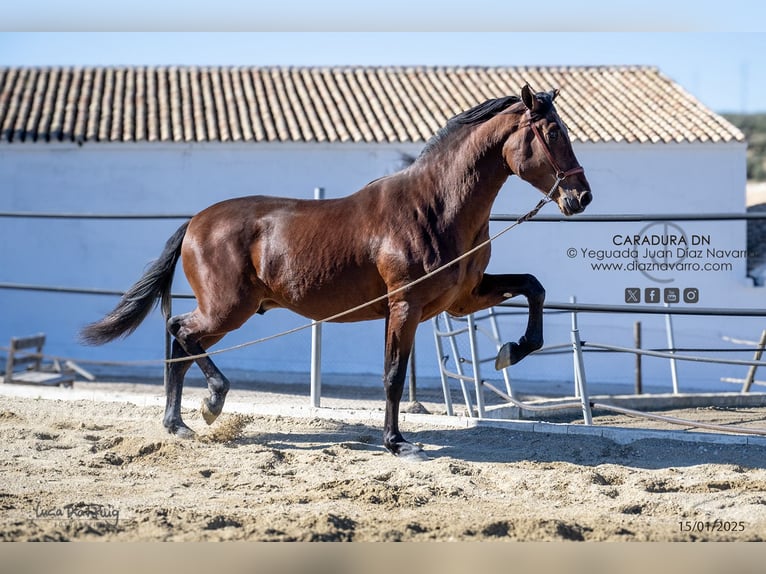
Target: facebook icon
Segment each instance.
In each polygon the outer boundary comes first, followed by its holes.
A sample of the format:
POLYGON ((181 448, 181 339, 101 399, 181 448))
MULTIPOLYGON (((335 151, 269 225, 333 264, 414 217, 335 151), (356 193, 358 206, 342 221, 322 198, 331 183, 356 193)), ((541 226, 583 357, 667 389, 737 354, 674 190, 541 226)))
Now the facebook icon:
POLYGON ((659 303, 660 299, 660 289, 655 287, 645 288, 644 298, 646 303, 659 303))

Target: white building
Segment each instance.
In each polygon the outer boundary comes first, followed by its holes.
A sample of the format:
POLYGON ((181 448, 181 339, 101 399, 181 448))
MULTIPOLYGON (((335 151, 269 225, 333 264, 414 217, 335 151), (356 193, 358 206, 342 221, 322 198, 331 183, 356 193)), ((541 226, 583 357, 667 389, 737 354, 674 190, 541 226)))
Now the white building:
MULTIPOLYGON (((0 69, 0 212, 140 214, 191 214, 217 201, 250 193, 312 198, 317 186, 329 197, 341 197, 402 166, 402 154, 416 155, 426 140, 452 115, 488 98, 515 93, 527 82, 537 89, 560 88, 556 102, 593 189, 594 200, 585 214, 744 213, 746 144, 741 133, 653 67, 528 68, 10 68, 0 69)), ((639 289, 642 306, 672 288, 698 294, 698 300, 679 301, 678 306, 763 308, 766 294, 746 276, 745 221, 672 223, 526 223, 499 239, 494 248, 490 272, 533 272, 546 287, 550 302, 626 304, 627 289, 639 289)), ((182 220, 33 219, 0 217, 0 283, 124 290, 134 282, 182 220)), ((49 353, 81 359, 127 361, 163 358, 163 327, 158 311, 130 338, 97 349, 80 346, 77 331, 113 307, 116 297, 0 289, 0 345, 14 335, 46 332, 49 353)), ((382 371, 383 325, 376 322, 326 326, 322 369, 329 373, 378 373, 382 371)), ((309 332, 305 332, 217 357, 221 369, 308 372, 309 332)), ((580 324, 583 339, 632 346, 633 321, 643 320, 645 347, 666 347, 663 316, 581 315, 580 324)), ((763 319, 675 318, 677 347, 720 347, 722 335, 756 340, 764 325, 763 319)), ((256 339, 306 322, 286 311, 272 311, 225 338, 219 347, 256 339)), ((572 380, 571 356, 527 359, 511 370, 516 378, 561 381, 572 380)), ((632 356, 588 356, 588 381, 632 383, 632 356)), ((498 196, 495 213, 523 213, 537 203, 540 193, 513 177, 498 196)), ((743 367, 714 367, 680 363, 680 380, 702 388, 724 376, 743 376, 743 367)), ((418 375, 436 377, 437 365, 430 324, 423 324, 417 337, 418 375)), ((569 316, 551 315, 546 320, 546 343, 568 342, 569 316)), ((647 380, 670 389, 667 363, 649 359, 644 366, 647 380)), ((515 341, 524 329, 521 317, 503 320, 504 336, 515 341)), ((173 292, 190 293, 179 269, 173 292)), ((175 311, 188 310, 194 303, 177 299, 175 311)), ((540 214, 557 215, 552 205, 540 214)))

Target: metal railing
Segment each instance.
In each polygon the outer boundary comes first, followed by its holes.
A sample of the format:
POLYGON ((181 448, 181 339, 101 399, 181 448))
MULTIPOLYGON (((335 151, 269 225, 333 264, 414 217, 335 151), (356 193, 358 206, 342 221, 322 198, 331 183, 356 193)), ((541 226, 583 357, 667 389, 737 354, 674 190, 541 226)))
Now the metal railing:
MULTIPOLYGON (((580 215, 569 218, 554 216, 539 215, 528 221, 543 223, 627 222, 662 221, 721 221, 766 219, 766 213, 658 214, 610 215, 580 215)), ((766 309, 729 309, 725 308, 701 309, 650 307, 612 306, 556 303, 546 305, 546 309, 572 312, 574 322, 578 312, 584 312, 662 314, 668 317, 675 314, 692 315, 766 316, 766 309)), ((0 218, 106 220, 163 220, 190 219, 194 214, 80 213, 50 213, 19 211, 1 211, 0 218)), ((0 282, 0 289, 107 296, 122 296, 125 292, 94 288, 76 288, 64 286, 38 285, 10 282, 0 282)), ((318 407, 321 396, 321 330, 315 327, 312 331, 312 404, 318 407)), ((496 222, 516 221, 520 215, 504 214, 493 214, 489 220, 496 222)), ((497 333, 497 317, 503 311, 491 311, 491 328, 497 333)), ((524 308, 524 303, 506 302, 499 307, 524 308)), ((178 299, 194 299, 193 294, 175 293, 171 297, 178 299)), ((512 387, 505 373, 507 395, 513 396, 512 387)), ((315 188, 315 198, 322 197, 323 188, 315 188)), ((472 379, 475 385, 480 376, 475 373, 472 379)), ((673 354, 677 351, 671 341, 670 350, 673 354)), ((686 360, 678 355, 672 359, 686 360)), ((755 368, 764 364, 756 361, 755 368)), ((589 345, 578 344, 577 349, 589 345)), ((541 352, 551 352, 548 347, 541 352)), ((457 373, 463 377, 468 375, 457 373)))
MULTIPOLYGON (((753 349, 755 353, 752 360, 726 359, 703 356, 692 356, 680 354, 684 349, 675 348, 672 321, 666 321, 666 326, 669 348, 664 350, 655 350, 625 347, 581 340, 577 313, 609 313, 664 314, 667 320, 671 315, 725 316, 761 317, 766 315, 765 309, 683 308, 578 304, 574 298, 570 303, 545 303, 545 310, 571 312, 570 344, 547 346, 529 356, 571 351, 573 356, 574 398, 579 401, 584 424, 592 425, 592 409, 595 404, 590 400, 586 379, 584 352, 588 348, 601 351, 634 354, 638 357, 647 356, 668 359, 671 363, 674 395, 680 394, 675 361, 688 361, 745 366, 750 367, 740 393, 750 392, 757 368, 766 366, 766 362, 760 360, 766 347, 766 329, 762 333, 760 341, 753 349)), ((520 402, 512 391, 512 385, 506 368, 502 370, 507 389, 503 392, 481 377, 481 364, 492 359, 483 359, 479 356, 476 334, 482 331, 499 350, 503 342, 498 329, 497 318, 500 313, 491 309, 487 314, 469 315, 459 320, 467 326, 459 328, 451 328, 455 319, 444 313, 432 320, 443 391, 448 415, 454 415, 454 409, 450 399, 449 380, 459 380, 462 389, 468 416, 485 417, 483 389, 493 392, 509 403, 530 411, 544 411, 572 408, 573 403, 563 403, 548 405, 537 405, 520 402), (470 342, 470 354, 461 353, 458 337, 466 336, 470 342), (475 401, 471 400, 464 385, 467 380, 474 383, 475 401), (484 320, 491 320, 493 328, 491 332, 479 329, 478 323, 484 320), (451 358, 457 366, 455 372, 447 368, 447 361, 451 358), (448 341, 452 357, 446 354, 443 339, 448 341), (465 374, 469 364, 472 375, 465 374)), ((497 306, 501 308, 527 309, 526 303, 508 301, 497 306)), ((692 421, 675 422, 674 424, 709 427, 697 424, 692 421)), ((643 414, 628 409, 622 409, 622 413, 637 416, 643 414)), ((731 351, 732 349, 703 349, 707 351, 731 351)), ((612 408, 611 405, 597 404, 601 408, 612 408)), ((737 432, 750 432, 739 428, 737 432)), ((751 434, 766 434, 760 431, 751 434)), ((743 349, 733 349, 739 353, 743 349)))

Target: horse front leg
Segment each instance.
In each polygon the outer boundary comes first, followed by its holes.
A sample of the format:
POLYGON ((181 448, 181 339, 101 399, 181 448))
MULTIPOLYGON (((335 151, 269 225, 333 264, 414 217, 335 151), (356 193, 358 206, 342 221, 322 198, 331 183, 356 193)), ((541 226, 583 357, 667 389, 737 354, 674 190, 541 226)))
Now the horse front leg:
POLYGON ((543 345, 543 309, 545 297, 545 291, 542 285, 532 274, 508 274, 498 275, 484 274, 480 283, 469 296, 455 303, 447 312, 461 316, 494 306, 509 298, 522 295, 527 299, 529 308, 528 322, 525 332, 517 342, 508 342, 503 345, 498 353, 495 363, 495 368, 499 370, 517 363, 533 351, 540 349, 543 345))
POLYGON ((414 309, 405 301, 389 303, 389 312, 386 318, 386 336, 384 370, 384 384, 386 395, 386 406, 384 424, 384 446, 395 455, 407 458, 423 459, 427 458, 420 447, 409 442, 404 439, 399 429, 399 410, 408 363, 421 313, 419 309, 414 309))

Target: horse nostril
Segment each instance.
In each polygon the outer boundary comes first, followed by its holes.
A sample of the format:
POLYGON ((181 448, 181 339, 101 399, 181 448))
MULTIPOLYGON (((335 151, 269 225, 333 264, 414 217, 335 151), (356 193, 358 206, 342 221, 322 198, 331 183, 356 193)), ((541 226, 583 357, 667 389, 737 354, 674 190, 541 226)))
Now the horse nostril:
POLYGON ((566 197, 564 201, 566 208, 566 215, 570 215, 578 213, 582 211, 582 207, 575 198, 566 197))
POLYGON ((583 208, 584 208, 591 203, 592 199, 592 195, 590 191, 585 191, 580 197, 580 203, 583 208))

